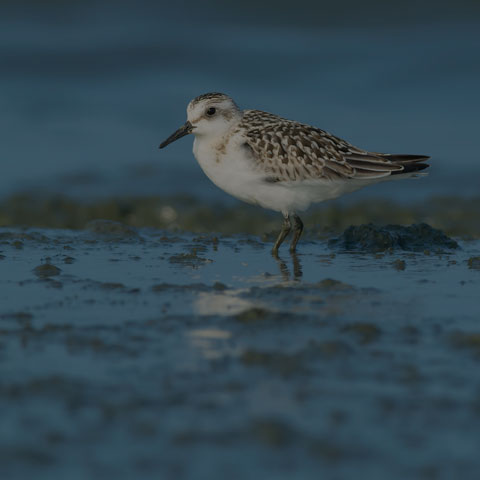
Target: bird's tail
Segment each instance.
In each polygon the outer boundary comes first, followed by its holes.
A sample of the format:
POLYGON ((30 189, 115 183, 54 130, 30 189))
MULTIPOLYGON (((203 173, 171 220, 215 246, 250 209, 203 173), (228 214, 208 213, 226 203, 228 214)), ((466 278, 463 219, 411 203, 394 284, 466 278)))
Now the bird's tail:
POLYGON ((390 161, 395 164, 403 166, 403 170, 395 171, 392 172, 392 175, 404 174, 409 173, 418 172, 425 169, 430 165, 424 162, 431 157, 423 155, 401 154, 382 154, 382 157, 390 161))

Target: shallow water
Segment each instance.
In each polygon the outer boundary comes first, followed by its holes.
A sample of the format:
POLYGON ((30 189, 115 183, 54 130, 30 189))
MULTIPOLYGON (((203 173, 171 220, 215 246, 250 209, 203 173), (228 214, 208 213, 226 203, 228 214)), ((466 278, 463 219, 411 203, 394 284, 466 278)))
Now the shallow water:
POLYGON ((269 255, 270 244, 249 236, 197 236, 150 229, 137 229, 100 220, 82 231, 4 228, 0 232, 0 409, 2 416, 0 443, 2 478, 144 478, 292 478, 318 478, 319 472, 339 478, 475 478, 479 468, 480 386, 479 272, 480 241, 460 241, 460 250, 366 254, 332 250, 326 241, 304 241, 296 257, 283 252, 280 260, 269 255))

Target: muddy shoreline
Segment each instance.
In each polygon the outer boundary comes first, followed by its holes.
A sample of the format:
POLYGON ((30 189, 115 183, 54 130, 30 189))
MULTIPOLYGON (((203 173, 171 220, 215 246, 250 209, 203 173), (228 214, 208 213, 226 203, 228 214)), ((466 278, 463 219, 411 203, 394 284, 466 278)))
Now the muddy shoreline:
POLYGON ((295 257, 282 250, 279 260, 270 255, 271 243, 254 234, 203 234, 134 226, 90 218, 82 230, 0 227, 0 406, 3 418, 0 439, 1 478, 71 478, 71 471, 94 479, 99 475, 120 478, 248 478, 253 471, 258 478, 315 478, 319 473, 348 479, 360 471, 369 478, 470 478, 480 467, 477 454, 480 413, 479 334, 480 240, 454 237, 460 248, 429 248, 411 252, 394 246, 372 254, 329 247, 338 234, 307 235, 295 257), (456 448, 446 439, 455 437, 456 448))
MULTIPOLYGON (((281 223, 278 214, 238 202, 228 203, 198 201, 197 197, 187 195, 140 197, 120 197, 83 201, 63 195, 39 195, 26 193, 11 196, 0 202, 0 227, 23 225, 50 228, 85 229, 88 222, 98 219, 118 221, 137 228, 146 227, 200 233, 241 234, 259 235, 263 241, 275 237, 281 223)), ((312 209, 301 215, 307 228, 305 233, 310 239, 325 238, 334 233, 338 234, 350 226, 368 223, 405 225, 419 223, 427 223, 449 235, 465 238, 480 238, 480 223, 478 219, 480 208, 480 197, 433 197, 421 203, 398 203, 378 198, 369 199, 347 204, 332 202, 312 209)))

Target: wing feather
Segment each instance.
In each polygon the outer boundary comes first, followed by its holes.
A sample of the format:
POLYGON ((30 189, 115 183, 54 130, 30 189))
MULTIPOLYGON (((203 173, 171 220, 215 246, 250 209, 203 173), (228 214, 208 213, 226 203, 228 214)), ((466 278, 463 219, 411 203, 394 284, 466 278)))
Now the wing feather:
MULTIPOLYGON (((239 126, 246 135, 246 141, 251 150, 257 168, 265 173, 269 182, 298 181, 317 179, 329 180, 348 179, 372 179, 409 171, 415 171, 415 164, 429 158, 421 155, 398 155, 369 152, 354 146, 344 140, 318 128, 285 119, 272 114, 256 110, 246 110, 239 126)), ((427 168, 422 164, 418 163, 418 169, 427 168)))

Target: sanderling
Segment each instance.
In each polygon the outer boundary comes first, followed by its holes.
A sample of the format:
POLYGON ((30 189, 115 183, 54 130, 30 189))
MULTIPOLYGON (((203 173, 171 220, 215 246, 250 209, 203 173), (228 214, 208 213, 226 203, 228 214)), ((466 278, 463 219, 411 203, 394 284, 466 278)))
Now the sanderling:
POLYGON ((294 252, 303 230, 303 224, 297 212, 307 209, 311 204, 335 198, 373 183, 393 178, 409 177, 428 167, 423 161, 430 157, 422 155, 386 154, 363 150, 321 129, 257 110, 241 110, 229 96, 221 93, 208 93, 194 98, 187 106, 187 122, 163 142, 161 148, 190 133, 194 134, 193 154, 204 172, 214 184, 240 200, 282 213, 284 218, 281 231, 273 247, 272 253, 277 256, 279 247, 293 228, 293 237, 289 251, 294 252))

